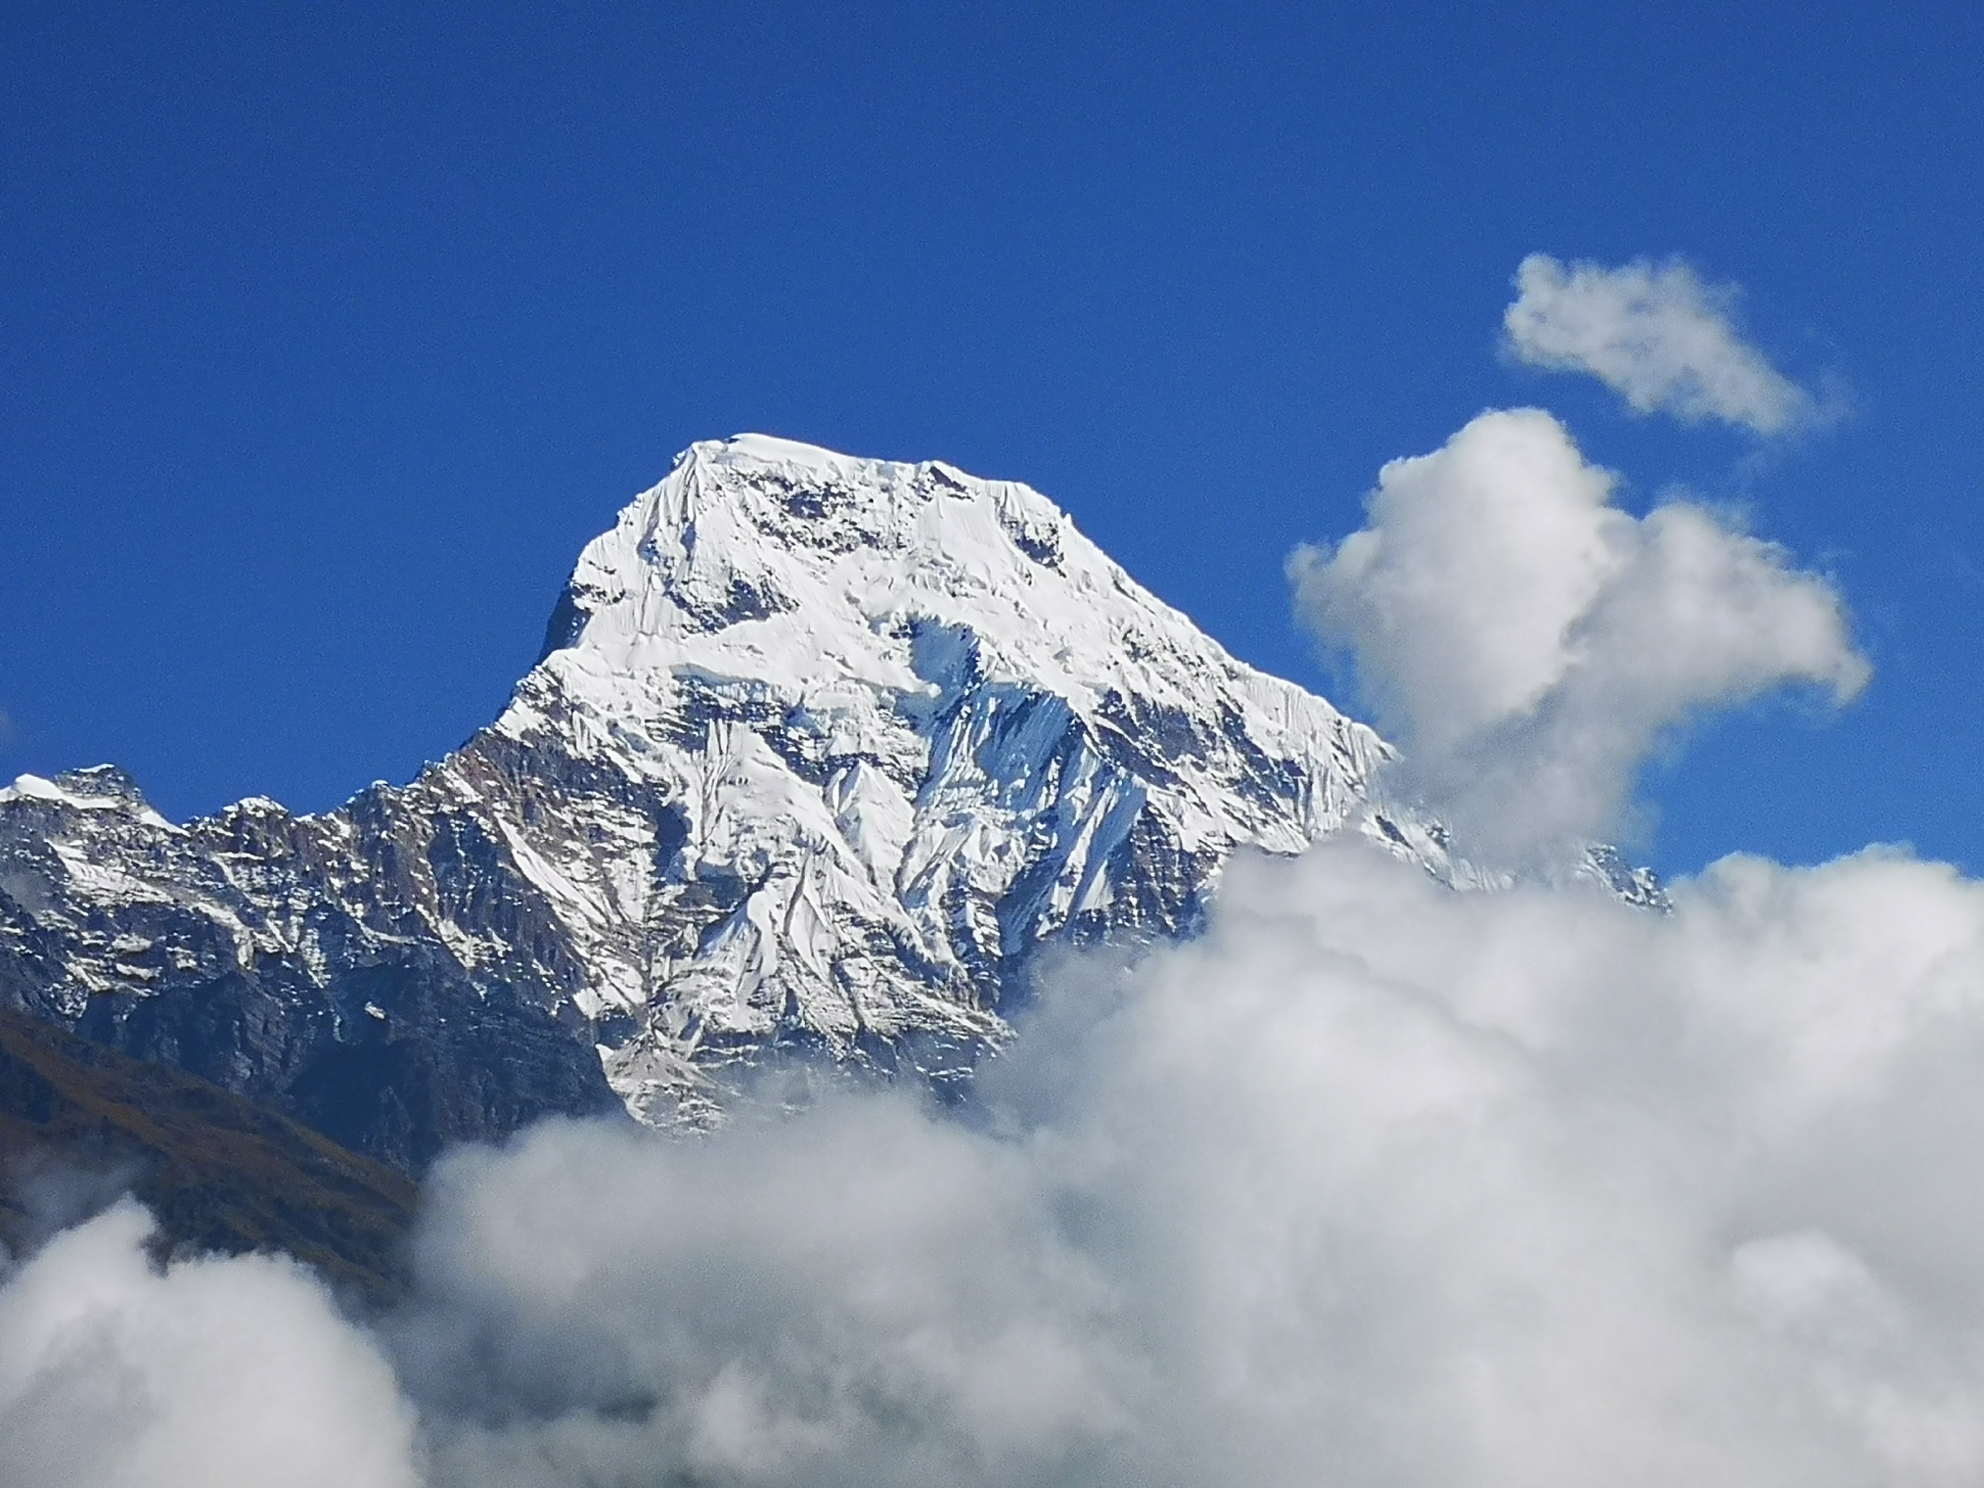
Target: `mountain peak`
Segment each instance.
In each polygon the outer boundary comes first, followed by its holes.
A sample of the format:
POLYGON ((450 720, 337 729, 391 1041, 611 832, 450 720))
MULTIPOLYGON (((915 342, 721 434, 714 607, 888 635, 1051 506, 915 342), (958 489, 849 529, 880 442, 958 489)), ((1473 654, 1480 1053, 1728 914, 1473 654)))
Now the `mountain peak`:
MULTIPOLYGON (((584 549, 567 593, 588 618, 619 609, 612 625, 579 627, 597 646, 638 633, 721 629, 780 611, 853 605, 866 610, 940 594, 958 597, 1008 590, 1034 566, 1061 567, 1074 528, 1062 512, 1042 495, 1016 483, 980 481, 944 464, 866 460, 767 436, 743 435, 727 441, 696 444, 679 456, 669 476, 624 508, 614 528, 584 549)), ((1128 588, 1127 577, 1085 540, 1077 542, 1082 580, 1128 588)))
POLYGON ((1444 848, 1416 819, 1371 809, 1373 779, 1389 748, 1323 699, 1247 666, 1134 581, 1038 491, 931 462, 870 461, 763 435, 694 445, 580 554, 535 665, 495 723, 404 787, 375 786, 323 817, 238 808, 159 841, 113 811, 64 810, 55 841, 30 809, 2 812, 1 883, 0 956, 32 954, 56 1017, 108 1021, 142 1039, 177 1037, 168 1008, 238 986, 298 1025, 225 1060, 284 1089, 312 1059, 407 1060, 411 1023, 394 1008, 471 997, 437 1026, 470 1045, 499 1023, 546 1072, 542 1090, 483 1092, 520 1110, 589 1099, 586 1082, 548 1051, 577 1049, 636 1116, 660 1122, 710 1120, 737 1091, 736 1068, 791 1054, 955 1078, 1000 1038, 1042 944, 1190 934, 1234 851, 1299 852, 1319 836, 1357 825, 1395 851, 1446 872, 1444 848), (300 1063, 280 1053, 289 1037, 318 1052, 300 1063))
POLYGON ((762 433, 743 432, 724 440, 698 441, 678 457, 678 463, 690 459, 704 459, 717 464, 748 463, 785 466, 815 474, 832 474, 847 467, 886 464, 891 462, 849 456, 821 446, 762 433))
MULTIPOLYGON (((766 1036, 788 1015, 840 1047, 870 1032, 936 1026, 970 1038, 986 1037, 1031 948, 1045 938, 1179 933, 1195 923, 1217 869, 1239 845, 1292 854, 1361 812, 1387 745, 1320 698, 1245 665, 1134 581, 1045 496, 1019 483, 978 479, 943 463, 864 460, 761 435, 694 445, 582 553, 555 614, 546 651, 491 732, 539 756, 576 760, 668 803, 666 823, 623 817, 612 830, 665 843, 671 872, 690 882, 743 882, 722 918, 658 961, 651 951, 592 956, 595 978, 578 1003, 589 1018, 651 1006, 658 980, 699 1008, 693 1026, 766 1036)), ((680 1079, 683 1067, 650 1038, 608 1053, 616 1086, 653 1089, 680 1079)), ((1442 859, 1438 843, 1394 822, 1380 840, 1405 853, 1442 859)), ((545 872, 539 887, 571 897, 564 879, 545 872)))
POLYGON ((978 668, 989 678, 1027 681, 1089 709, 1114 696, 1144 696, 1164 708, 1189 712, 1217 693, 1294 748, 1314 747, 1346 722, 1328 702, 1244 665, 1140 585, 1089 540, 1051 500, 1021 483, 978 479, 943 463, 865 460, 762 435, 692 445, 665 479, 624 508, 613 529, 586 547, 560 602, 544 659, 582 691, 677 671, 765 683, 795 701, 853 685, 914 698, 932 685, 920 656, 933 655, 933 632, 969 637, 978 668), (552 663, 561 649, 584 657, 552 663))

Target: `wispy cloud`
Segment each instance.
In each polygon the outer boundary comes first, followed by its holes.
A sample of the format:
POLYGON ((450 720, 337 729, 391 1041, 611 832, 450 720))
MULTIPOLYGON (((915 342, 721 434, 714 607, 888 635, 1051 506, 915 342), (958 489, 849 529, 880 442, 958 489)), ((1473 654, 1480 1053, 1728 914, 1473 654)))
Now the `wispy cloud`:
POLYGON ((1814 422, 1821 410, 1812 395, 1774 368, 1735 328, 1728 313, 1737 295, 1733 286, 1706 286, 1684 261, 1638 261, 1610 269, 1586 261, 1568 265, 1546 254, 1533 254, 1521 263, 1515 279, 1518 295, 1503 317, 1508 349, 1518 359, 1534 366, 1596 375, 1642 413, 1664 412, 1687 421, 1715 419, 1768 436, 1814 422))

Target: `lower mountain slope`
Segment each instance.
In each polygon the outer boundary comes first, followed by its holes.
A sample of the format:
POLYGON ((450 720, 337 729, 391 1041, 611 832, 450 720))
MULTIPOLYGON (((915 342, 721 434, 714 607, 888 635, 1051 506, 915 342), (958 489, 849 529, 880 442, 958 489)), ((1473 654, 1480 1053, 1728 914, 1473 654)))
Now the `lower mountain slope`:
POLYGON ((20 1013, 0 1010, 0 1225, 0 1241, 16 1252, 32 1246, 48 1226, 78 1217, 63 1204, 110 1198, 126 1188, 158 1216, 158 1248, 234 1252, 281 1250, 312 1264, 343 1292, 374 1305, 391 1300, 402 1286, 402 1248, 414 1213, 415 1186, 405 1174, 363 1158, 293 1121, 168 1065, 130 1059, 20 1013))

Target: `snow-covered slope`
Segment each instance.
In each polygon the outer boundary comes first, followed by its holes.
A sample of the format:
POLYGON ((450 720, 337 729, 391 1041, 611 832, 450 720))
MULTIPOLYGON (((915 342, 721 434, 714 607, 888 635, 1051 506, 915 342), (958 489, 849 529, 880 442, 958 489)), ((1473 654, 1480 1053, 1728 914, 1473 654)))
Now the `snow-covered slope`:
POLYGON ((682 1082, 684 1063, 710 1034, 761 1039, 790 1024, 842 1048, 912 1032, 987 1038, 1026 954, 1044 938, 1177 933, 1193 924, 1220 863, 1240 844, 1292 854, 1357 810, 1384 745, 1322 700, 1244 666, 1137 585, 1038 492, 947 468, 854 460, 802 445, 748 437, 695 447, 580 557, 545 656, 494 729, 528 748, 561 750, 641 785, 641 804, 613 825, 637 855, 569 871, 570 853, 515 841, 519 866, 586 938, 591 983, 576 995, 586 1014, 640 1013, 644 1032, 607 1056, 616 1084, 639 1106, 682 1082))
POLYGON ((338 992, 361 969, 416 959, 483 1000, 501 989, 596 1047, 613 1090, 643 1119, 704 1121, 719 1108, 735 1070, 780 1049, 917 1068, 940 1080, 999 1037, 1032 953, 1050 941, 1179 935, 1195 925, 1222 864, 1240 847, 1287 854, 1351 824, 1444 875, 1452 872, 1435 827, 1369 805, 1384 743, 1319 697, 1245 666, 1135 583, 1038 492, 943 466, 861 460, 755 435, 693 447, 584 552, 553 617, 545 653, 495 724, 405 787, 375 786, 332 814, 298 818, 261 799, 177 828, 151 810, 117 771, 97 770, 0 790, 0 991, 64 1021, 133 1026, 151 997, 216 998, 246 977, 335 1046, 387 1016, 338 992))

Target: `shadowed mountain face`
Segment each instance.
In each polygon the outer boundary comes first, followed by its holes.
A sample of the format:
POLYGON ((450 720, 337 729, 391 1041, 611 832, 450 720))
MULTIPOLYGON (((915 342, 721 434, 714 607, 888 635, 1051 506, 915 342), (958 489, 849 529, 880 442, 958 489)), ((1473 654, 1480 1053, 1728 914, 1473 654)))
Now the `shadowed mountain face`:
POLYGON ((21 780, 0 794, 0 1000, 138 1056, 168 1061, 291 1114, 367 1153, 415 1170, 448 1141, 499 1135, 540 1116, 620 1107, 659 1125, 715 1121, 753 1071, 774 1064, 912 1071, 943 1085, 999 1040, 1040 946, 1190 934, 1225 861, 1241 847, 1287 854, 1348 826, 1445 877, 1455 873, 1436 828, 1371 803, 1386 745, 1321 699, 1246 667, 1132 581, 1037 492, 934 465, 884 464, 748 436, 694 448, 583 554, 554 614, 545 654, 497 721, 405 787, 373 786, 335 812, 303 818, 259 799, 180 826, 164 821, 113 768, 21 780))
POLYGON ((414 1216, 415 1186, 405 1175, 343 1149, 315 1132, 175 1068, 126 1058, 35 1019, 0 1009, 0 1242, 17 1251, 31 1247, 48 1230, 127 1189, 153 1210, 159 1221, 158 1246, 230 1253, 280 1249, 312 1264, 342 1291, 372 1304, 390 1301, 402 1286, 402 1246, 414 1216))

